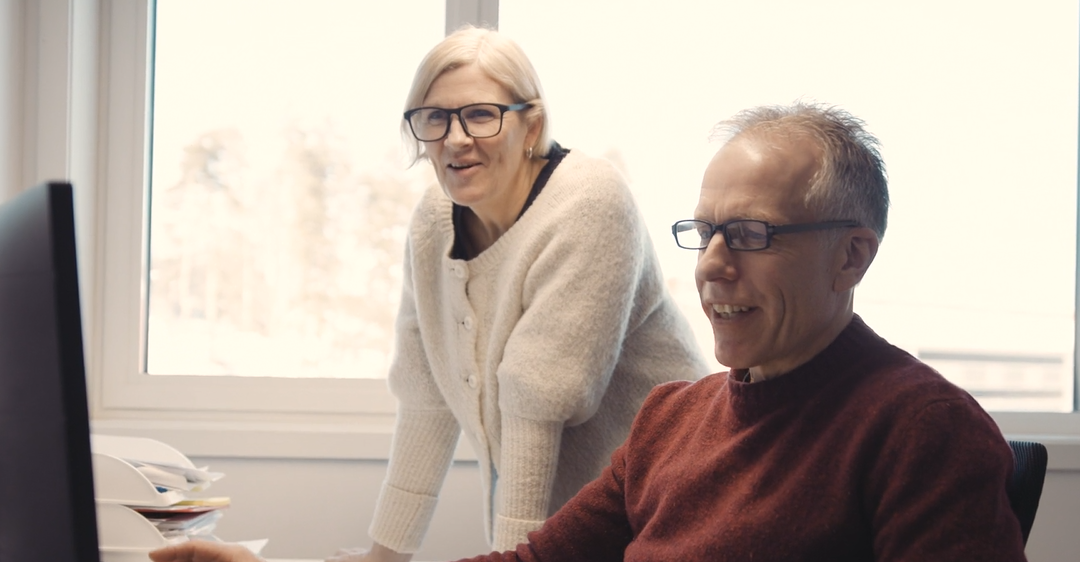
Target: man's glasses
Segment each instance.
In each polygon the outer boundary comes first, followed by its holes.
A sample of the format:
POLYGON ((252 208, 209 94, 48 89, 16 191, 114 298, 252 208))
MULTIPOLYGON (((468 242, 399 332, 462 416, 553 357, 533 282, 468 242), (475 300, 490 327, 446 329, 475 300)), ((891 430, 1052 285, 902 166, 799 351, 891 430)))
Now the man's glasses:
POLYGON ((504 113, 510 111, 518 111, 531 108, 533 104, 523 103, 508 105, 489 103, 469 104, 456 109, 432 107, 423 107, 407 110, 404 115, 415 138, 423 142, 439 141, 449 135, 451 116, 457 115, 465 134, 475 138, 486 138, 498 135, 501 131, 504 113))
POLYGON ((733 220, 720 224, 715 224, 701 220, 679 220, 672 225, 672 232, 679 247, 694 250, 704 250, 717 232, 722 233, 724 242, 729 249, 740 251, 758 251, 770 247, 773 235, 780 234, 813 231, 840 228, 857 227, 858 223, 852 220, 832 221, 786 225, 772 225, 761 220, 741 219, 733 220))

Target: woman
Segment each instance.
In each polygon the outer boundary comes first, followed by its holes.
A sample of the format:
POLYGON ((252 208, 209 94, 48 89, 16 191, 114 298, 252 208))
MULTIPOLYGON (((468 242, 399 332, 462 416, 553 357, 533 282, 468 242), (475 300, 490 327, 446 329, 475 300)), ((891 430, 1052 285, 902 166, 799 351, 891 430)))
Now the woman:
POLYGON ((399 346, 388 380, 400 404, 390 464, 370 532, 375 543, 397 552, 415 552, 420 545, 462 428, 477 455, 485 494, 485 527, 494 550, 510 550, 600 471, 621 441, 647 392, 659 382, 700 377, 708 372, 687 324, 666 292, 647 231, 624 180, 608 162, 567 150, 550 140, 548 111, 536 73, 518 45, 493 30, 466 27, 437 44, 421 63, 408 96, 402 130, 417 159, 429 159, 441 184, 424 195, 413 218, 406 249, 404 292, 397 325, 399 346))
POLYGON ((403 295, 397 322, 397 350, 388 378, 399 408, 388 471, 369 532, 374 544, 369 553, 340 553, 339 560, 407 560, 420 548, 460 432, 464 429, 481 467, 487 537, 496 551, 512 549, 605 467, 649 390, 659 382, 702 377, 709 371, 687 324, 668 295, 648 233, 625 182, 610 163, 563 148, 550 139, 548 110, 533 66, 514 42, 494 31, 469 27, 454 33, 432 49, 419 66, 407 101, 402 130, 416 160, 430 160, 440 184, 425 193, 413 217, 407 239, 403 295))

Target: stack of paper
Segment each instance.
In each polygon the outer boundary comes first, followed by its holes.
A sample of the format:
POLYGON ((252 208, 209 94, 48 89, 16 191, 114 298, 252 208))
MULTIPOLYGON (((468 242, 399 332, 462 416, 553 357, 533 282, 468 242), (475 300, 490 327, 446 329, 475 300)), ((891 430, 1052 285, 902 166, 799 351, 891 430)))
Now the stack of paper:
MULTIPOLYGON (((211 538, 217 522, 223 515, 222 510, 229 506, 230 500, 226 497, 197 499, 185 499, 167 506, 128 506, 133 510, 143 515, 169 543, 180 542, 189 538, 211 538)), ((161 492, 173 491, 182 492, 197 492, 205 490, 212 483, 223 477, 223 473, 209 471, 207 467, 195 468, 174 464, 133 459, 124 459, 150 481, 161 492)))
POLYGON ((223 473, 211 472, 205 467, 199 468, 192 468, 179 465, 133 459, 124 459, 141 473, 152 483, 159 487, 171 490, 186 491, 201 491, 207 488, 213 482, 223 477, 223 473))
POLYGON ((133 507, 135 511, 139 512, 153 524, 166 540, 171 540, 181 538, 205 538, 212 535, 215 525, 222 515, 222 509, 229 506, 229 498, 210 498, 203 500, 186 500, 167 507, 133 507))
MULTIPOLYGON (((122 562, 145 561, 148 551, 192 539, 219 541, 214 535, 216 525, 231 502, 227 497, 191 498, 191 494, 203 491, 224 476, 205 467, 198 467, 179 451, 161 442, 145 438, 91 434, 99 545, 102 562, 122 562)), ((252 543, 256 554, 259 544, 252 543)))

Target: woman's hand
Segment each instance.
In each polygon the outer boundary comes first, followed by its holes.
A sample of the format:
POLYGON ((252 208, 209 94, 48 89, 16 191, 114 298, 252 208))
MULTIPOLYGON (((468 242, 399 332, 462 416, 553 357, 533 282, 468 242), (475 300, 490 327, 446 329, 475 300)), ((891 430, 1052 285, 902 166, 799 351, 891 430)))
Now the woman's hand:
POLYGON ((148 557, 155 562, 263 562, 263 560, 242 545, 211 542, 199 540, 193 540, 181 544, 167 547, 150 552, 148 557))
POLYGON ((352 548, 340 549, 333 555, 327 558, 325 562, 409 562, 413 554, 399 553, 388 548, 378 543, 374 543, 370 551, 362 548, 352 548))

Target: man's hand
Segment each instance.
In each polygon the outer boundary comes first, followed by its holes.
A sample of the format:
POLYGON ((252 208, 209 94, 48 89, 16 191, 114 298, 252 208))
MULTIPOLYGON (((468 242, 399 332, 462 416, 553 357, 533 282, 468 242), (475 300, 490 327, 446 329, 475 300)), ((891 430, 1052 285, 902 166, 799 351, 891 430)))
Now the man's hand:
POLYGON ((217 543, 199 540, 193 540, 181 544, 163 548, 149 553, 150 559, 156 562, 262 562, 264 561, 242 545, 217 543))

